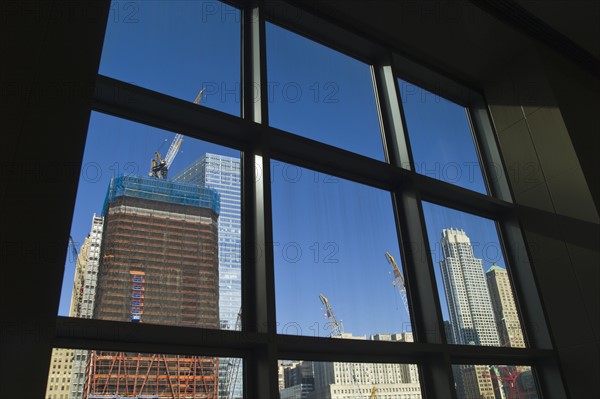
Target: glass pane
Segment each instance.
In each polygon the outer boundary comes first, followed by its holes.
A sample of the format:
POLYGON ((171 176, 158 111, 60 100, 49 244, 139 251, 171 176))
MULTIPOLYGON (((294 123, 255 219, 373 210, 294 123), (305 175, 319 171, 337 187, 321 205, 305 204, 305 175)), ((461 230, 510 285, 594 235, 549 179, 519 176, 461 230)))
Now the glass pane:
POLYGON ((241 284, 240 253, 241 238, 240 187, 240 152, 99 113, 93 113, 90 122, 71 230, 71 239, 65 271, 59 314, 65 316, 194 327, 232 329, 240 329, 241 284))
POLYGON ((241 66, 240 11, 216 0, 200 0, 194 1, 178 0, 174 1, 112 1, 106 31, 99 73, 108 76, 192 102, 196 99, 201 89, 205 89, 201 99, 202 105, 238 116, 240 115, 240 82, 241 66))
POLYGON ((536 399, 539 397, 537 391, 536 384, 531 367, 527 366, 503 365, 454 365, 452 366, 457 394, 459 399, 469 399, 473 398, 490 399, 536 399))
POLYGON ((412 342, 411 324, 390 193, 377 189, 276 161, 271 163, 276 304, 278 331, 283 334, 318 336, 328 336, 336 338, 375 339, 412 342))
POLYGON ((368 65, 272 24, 267 23, 266 28, 268 86, 269 122, 271 126, 337 147, 379 160, 384 160, 383 147, 370 70, 368 65))
POLYGON ((279 378, 279 391, 281 399, 326 399, 359 398, 397 399, 416 399, 421 398, 421 391, 417 364, 360 363, 299 361, 280 360, 278 364, 279 378))
POLYGON ((161 399, 184 398, 220 398, 242 399, 243 367, 242 358, 222 358, 182 355, 115 352, 61 348, 53 348, 45 398, 50 399, 117 398, 148 398, 161 399), (233 392, 234 387, 239 387, 239 395, 233 392))
POLYGON ((466 109, 439 96, 412 84, 398 79, 401 96, 413 158, 415 171, 421 174, 482 193, 487 193, 466 109))
POLYGON ((510 279, 496 227, 494 221, 429 203, 423 202, 423 208, 442 309, 447 338, 450 343, 493 346, 525 347, 524 337, 510 279))

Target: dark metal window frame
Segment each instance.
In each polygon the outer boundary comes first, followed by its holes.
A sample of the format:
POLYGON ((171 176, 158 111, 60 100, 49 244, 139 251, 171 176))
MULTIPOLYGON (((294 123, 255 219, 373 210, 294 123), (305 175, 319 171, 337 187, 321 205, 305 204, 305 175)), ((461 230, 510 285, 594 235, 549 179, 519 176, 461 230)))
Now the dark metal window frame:
POLYGON ((423 398, 456 398, 451 365, 456 363, 533 365, 542 396, 557 398, 566 397, 542 304, 539 297, 526 246, 485 102, 481 93, 410 59, 401 50, 322 17, 316 13, 281 1, 231 2, 242 9, 242 118, 236 117, 98 74, 93 110, 240 150, 242 154, 242 302, 244 318, 242 331, 226 331, 58 317, 54 347, 59 347, 234 357, 244 358, 244 391, 247 398, 278 398, 277 359, 292 359, 419 364, 423 398), (405 268, 415 343, 396 343, 278 335, 276 331, 273 250, 270 181, 270 159, 275 159, 389 191, 392 197, 403 263, 405 268), (265 23, 266 19, 371 65, 387 163, 378 161, 286 132, 268 126, 265 43, 265 23), (451 345, 446 341, 421 204, 423 200, 493 219, 497 223, 529 347, 510 348, 451 345), (410 150, 397 83, 398 76, 467 107, 491 196, 486 196, 410 171, 410 150), (260 87, 260 98, 254 98, 254 87, 260 87), (503 174, 490 179, 499 166, 503 174))

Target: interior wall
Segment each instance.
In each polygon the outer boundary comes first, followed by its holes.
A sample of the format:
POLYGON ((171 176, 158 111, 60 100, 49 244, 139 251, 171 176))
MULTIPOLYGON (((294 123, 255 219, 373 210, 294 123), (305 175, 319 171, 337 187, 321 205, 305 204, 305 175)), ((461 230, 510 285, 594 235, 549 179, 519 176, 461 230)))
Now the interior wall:
POLYGON ((598 334, 600 255, 598 250, 599 234, 599 216, 572 138, 572 129, 593 127, 593 115, 581 115, 589 106, 574 110, 579 104, 577 85, 571 86, 572 90, 564 90, 569 84, 562 75, 557 81, 556 56, 544 48, 536 47, 513 58, 497 71, 485 88, 486 97, 497 133, 508 176, 519 212, 532 263, 566 382, 567 390, 572 398, 585 397, 595 389, 595 382, 585 376, 600 374, 597 360, 600 356, 598 334), (584 118, 568 128, 567 124, 574 115, 564 116, 571 112, 584 118))
POLYGON ((109 2, 49 1, 26 1, 0 1, 1 29, 0 40, 3 58, 1 75, 3 156, 2 161, 2 194, 0 208, 0 242, 1 254, 0 297, 0 398, 44 398, 45 391, 70 227, 96 75, 98 67, 109 2))

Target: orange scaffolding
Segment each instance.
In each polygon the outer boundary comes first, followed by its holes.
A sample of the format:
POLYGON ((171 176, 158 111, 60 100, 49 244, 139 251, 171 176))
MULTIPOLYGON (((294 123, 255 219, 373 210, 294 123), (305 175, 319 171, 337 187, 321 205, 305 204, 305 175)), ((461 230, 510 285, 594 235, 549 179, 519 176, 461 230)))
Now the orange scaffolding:
POLYGON ((84 399, 117 398, 187 399, 217 399, 218 385, 218 358, 192 356, 145 354, 135 353, 91 351, 87 371, 87 375, 84 392, 84 399))

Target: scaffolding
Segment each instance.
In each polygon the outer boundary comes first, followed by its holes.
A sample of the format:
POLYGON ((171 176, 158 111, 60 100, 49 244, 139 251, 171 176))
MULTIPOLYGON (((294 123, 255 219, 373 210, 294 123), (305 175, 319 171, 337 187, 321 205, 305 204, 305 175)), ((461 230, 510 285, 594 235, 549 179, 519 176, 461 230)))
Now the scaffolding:
POLYGON ((114 202, 118 197, 125 196, 177 204, 208 208, 212 209, 217 215, 220 213, 220 205, 219 194, 215 190, 194 184, 175 182, 161 179, 133 176, 119 176, 111 179, 108 191, 104 202, 102 215, 106 215, 109 204, 114 202))
POLYGON ((91 351, 84 393, 84 399, 132 398, 141 399, 217 399, 217 385, 218 359, 194 356, 190 356, 105 352, 91 351))
MULTIPOLYGON (((218 328, 219 319, 218 298, 218 232, 219 196, 216 191, 196 185, 152 178, 121 176, 112 179, 104 202, 103 213, 105 220, 93 318, 125 322, 159 324, 187 327, 218 328)), ((86 374, 83 399, 119 398, 154 399, 218 399, 218 358, 181 355, 91 351, 86 374)))

